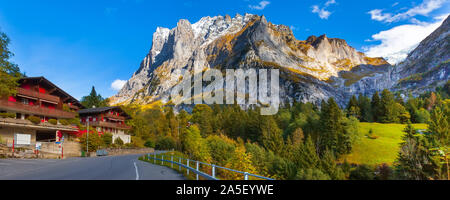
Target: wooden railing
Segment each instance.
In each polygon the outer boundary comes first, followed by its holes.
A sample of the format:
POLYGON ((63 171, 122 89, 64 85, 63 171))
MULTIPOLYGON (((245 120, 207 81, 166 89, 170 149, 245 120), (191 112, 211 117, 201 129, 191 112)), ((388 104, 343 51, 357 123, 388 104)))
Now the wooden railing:
POLYGON ((76 114, 77 113, 69 112, 57 109, 51 109, 44 107, 37 106, 31 105, 26 105, 22 103, 9 101, 4 99, 0 99, 0 108, 10 111, 22 113, 26 114, 35 115, 45 116, 59 118, 67 118, 65 119, 75 118, 76 114))
POLYGON ((66 104, 70 107, 69 108, 76 110, 79 110, 79 107, 74 105, 66 104))
POLYGON ((127 130, 131 129, 131 127, 127 125, 123 124, 114 123, 110 122, 96 121, 94 121, 89 122, 90 127, 91 126, 102 127, 112 128, 123 129, 127 130))
POLYGON ((42 93, 28 89, 20 88, 21 87, 17 88, 17 94, 23 95, 40 99, 57 103, 59 103, 60 99, 58 96, 49 95, 49 94, 42 93))
POLYGON ((124 121, 125 119, 126 118, 122 116, 118 116, 110 113, 107 113, 103 116, 109 118, 118 119, 124 121))

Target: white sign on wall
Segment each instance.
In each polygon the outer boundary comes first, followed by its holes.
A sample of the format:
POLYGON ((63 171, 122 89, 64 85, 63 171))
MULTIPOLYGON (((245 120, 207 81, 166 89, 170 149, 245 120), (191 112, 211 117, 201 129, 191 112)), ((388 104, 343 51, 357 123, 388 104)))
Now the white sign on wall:
POLYGON ((15 144, 20 145, 30 145, 31 143, 31 134, 17 134, 19 133, 15 134, 15 144))
POLYGON ((40 142, 37 142, 36 145, 36 150, 40 150, 42 145, 40 142))

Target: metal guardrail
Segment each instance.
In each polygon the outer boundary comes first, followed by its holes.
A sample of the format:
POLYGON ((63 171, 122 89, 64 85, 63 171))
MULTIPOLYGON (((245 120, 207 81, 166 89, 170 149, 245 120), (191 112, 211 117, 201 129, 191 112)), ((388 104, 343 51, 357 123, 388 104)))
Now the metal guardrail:
POLYGON ((156 161, 161 161, 161 165, 164 165, 164 162, 172 163, 171 164, 172 169, 174 164, 179 166, 179 170, 181 171, 181 168, 185 168, 188 176, 190 172, 191 171, 196 174, 196 180, 199 180, 199 176, 200 176, 208 180, 221 180, 216 177, 216 168, 217 168, 233 172, 238 173, 243 175, 244 180, 249 180, 249 177, 253 177, 265 180, 276 180, 274 179, 258 175, 231 169, 211 164, 189 159, 178 157, 171 155, 169 160, 164 159, 164 155, 159 156, 162 158, 158 158, 158 155, 155 153, 151 154, 147 154, 146 156, 147 161, 148 160, 152 159, 156 165, 156 161), (211 173, 211 175, 200 170, 200 165, 210 166, 212 168, 211 173), (195 168, 191 167, 189 163, 195 163, 195 168), (178 158, 178 162, 173 160, 178 158), (183 161, 187 161, 184 164, 183 161))

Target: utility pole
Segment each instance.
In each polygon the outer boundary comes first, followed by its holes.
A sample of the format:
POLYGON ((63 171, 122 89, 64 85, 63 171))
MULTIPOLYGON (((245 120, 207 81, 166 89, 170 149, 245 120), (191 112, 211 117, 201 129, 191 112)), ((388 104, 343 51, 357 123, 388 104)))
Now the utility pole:
POLYGON ((86 157, 89 153, 89 147, 88 149, 89 137, 88 139, 89 135, 89 115, 87 118, 87 135, 86 142, 87 140, 86 145, 87 152, 86 150, 86 157))

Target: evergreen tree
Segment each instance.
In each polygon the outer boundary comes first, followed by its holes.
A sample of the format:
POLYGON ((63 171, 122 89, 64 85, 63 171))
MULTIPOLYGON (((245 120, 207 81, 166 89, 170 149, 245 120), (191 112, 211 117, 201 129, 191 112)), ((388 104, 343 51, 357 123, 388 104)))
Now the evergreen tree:
POLYGON ((304 144, 299 149, 299 151, 296 163, 300 168, 305 169, 313 169, 319 167, 320 161, 320 159, 316 151, 316 146, 315 146, 311 137, 307 137, 307 138, 304 144))
POLYGON ((410 123, 409 123, 404 131, 403 141, 404 141, 401 145, 400 151, 396 163, 396 170, 399 178, 403 179, 412 180, 424 180, 435 179, 439 177, 439 171, 440 167, 432 152, 430 150, 431 146, 427 139, 418 135, 410 123))
POLYGON ((396 103, 394 97, 394 95, 388 90, 386 89, 382 91, 381 98, 381 109, 380 122, 385 123, 390 123, 397 122, 398 117, 398 113, 396 113, 396 103))
POLYGON ((88 108, 92 108, 107 107, 109 103, 107 99, 106 101, 100 94, 97 94, 97 93, 94 86, 93 86, 89 95, 87 96, 82 97, 81 103, 84 107, 88 108))
POLYGON ((359 120, 363 122, 373 122, 373 118, 371 110, 371 103, 369 98, 365 96, 361 95, 358 98, 358 104, 360 112, 360 116, 359 120))
POLYGON ((10 42, 10 40, 5 33, 0 32, 0 98, 11 96, 11 95, 15 95, 16 91, 16 87, 18 86, 18 80, 23 76, 20 72, 19 67, 15 64, 8 60, 14 55, 9 50, 8 46, 10 42))
POLYGON ((342 170, 336 163, 336 159, 331 150, 325 150, 325 152, 321 158, 321 167, 322 171, 328 174, 332 180, 341 180, 345 179, 345 176, 342 170))
POLYGON ((339 135, 343 133, 343 127, 342 122, 343 118, 343 114, 339 107, 333 98, 330 98, 327 103, 323 104, 322 107, 320 120, 321 124, 321 133, 320 137, 321 141, 321 145, 320 149, 322 150, 329 149, 335 152, 338 148, 338 139, 339 135))
POLYGON ((214 120, 213 114, 213 110, 207 105, 203 104, 199 104, 194 107, 192 114, 192 122, 198 124, 202 136, 205 137, 213 133, 213 118, 214 120))
POLYGON ((403 107, 405 104, 405 102, 403 98, 401 93, 396 93, 395 98, 396 103, 398 103, 402 105, 403 107))
POLYGON ((355 95, 353 95, 350 100, 347 107, 347 116, 352 116, 358 118, 360 118, 360 108, 358 104, 358 101, 355 95))
POLYGON ((413 97, 411 93, 410 93, 408 97, 408 99, 405 105, 406 110, 410 113, 411 117, 411 121, 415 123, 425 123, 423 122, 419 122, 417 114, 419 108, 419 104, 418 99, 413 97))
POLYGON ((428 128, 431 133, 437 138, 441 145, 445 146, 446 145, 448 146, 450 143, 450 128, 448 112, 447 114, 439 107, 434 108, 431 113, 430 119, 428 122, 428 128))
POLYGON ((285 145, 282 133, 282 130, 278 128, 278 126, 272 116, 265 116, 263 117, 267 118, 266 123, 262 125, 262 142, 264 146, 267 150, 271 151, 278 155, 282 154, 284 149, 283 148, 285 145))
POLYGON ((375 94, 373 94, 371 104, 371 108, 373 116, 373 120, 376 122, 381 122, 382 110, 382 106, 380 97, 378 92, 375 92, 375 94))

